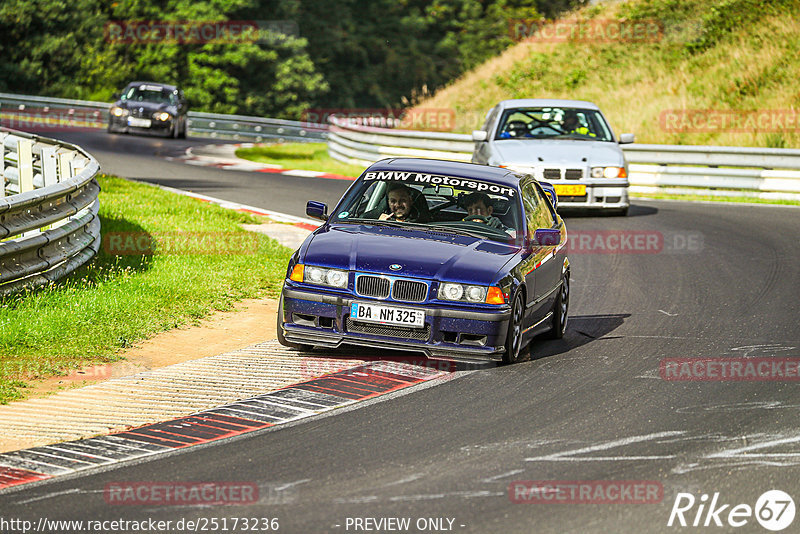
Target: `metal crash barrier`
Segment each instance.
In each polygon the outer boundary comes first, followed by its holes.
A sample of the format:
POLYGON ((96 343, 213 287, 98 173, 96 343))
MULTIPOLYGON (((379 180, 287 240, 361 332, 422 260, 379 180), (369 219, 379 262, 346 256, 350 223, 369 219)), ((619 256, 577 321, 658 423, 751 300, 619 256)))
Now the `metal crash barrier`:
MULTIPOLYGON (((723 196, 743 196, 756 198, 800 200, 800 150, 740 147, 627 144, 621 146, 629 165, 630 191, 641 193, 661 193, 723 196)), ((362 125, 352 121, 331 116, 327 145, 329 154, 334 158, 344 162, 365 166, 388 157, 424 157, 470 162, 474 146, 471 136, 467 134, 413 131, 362 125)))
POLYGON ((0 161, 0 262, 0 296, 24 289, 49 284, 67 275, 88 261, 98 252, 101 240, 98 196, 100 188, 95 178, 100 166, 95 159, 78 147, 56 140, 11 130, 0 128, 0 146, 2 150, 0 161))
MULTIPOLYGON (((58 129, 106 129, 108 122, 108 115, 111 103, 14 94, 0 93, 0 124, 18 128, 38 127, 58 129)), ((324 141, 328 129, 326 124, 247 116, 219 114, 189 111, 187 115, 187 135, 217 139, 236 140, 251 142, 274 141, 324 141)))

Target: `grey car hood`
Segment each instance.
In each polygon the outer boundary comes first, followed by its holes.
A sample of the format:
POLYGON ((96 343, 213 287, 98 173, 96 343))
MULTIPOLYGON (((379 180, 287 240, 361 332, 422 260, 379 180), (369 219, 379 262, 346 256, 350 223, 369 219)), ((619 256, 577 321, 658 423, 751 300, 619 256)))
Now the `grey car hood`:
POLYGON ((494 141, 491 147, 492 154, 489 161, 491 165, 514 163, 533 166, 548 165, 574 165, 579 162, 587 165, 614 165, 623 166, 624 158, 618 144, 611 142, 573 140, 565 139, 552 140, 540 139, 530 139, 518 140, 510 139, 494 141))

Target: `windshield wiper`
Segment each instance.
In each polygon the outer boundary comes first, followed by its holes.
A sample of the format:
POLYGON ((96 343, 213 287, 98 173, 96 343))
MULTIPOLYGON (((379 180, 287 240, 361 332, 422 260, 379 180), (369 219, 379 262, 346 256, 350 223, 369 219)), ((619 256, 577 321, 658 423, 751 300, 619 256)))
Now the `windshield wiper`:
POLYGON ((486 237, 477 233, 462 229, 458 228, 454 228, 449 226, 435 225, 427 227, 435 231, 444 231, 455 234, 475 238, 483 239, 486 237))
POLYGON ((340 223, 368 224, 398 228, 421 228, 428 229, 428 225, 421 223, 387 220, 359 218, 352 218, 348 219, 342 219, 335 222, 340 223))
POLYGON ((551 139, 569 139, 574 140, 591 141, 595 141, 599 139, 592 137, 584 137, 580 135, 572 134, 560 134, 558 135, 548 137, 551 139))

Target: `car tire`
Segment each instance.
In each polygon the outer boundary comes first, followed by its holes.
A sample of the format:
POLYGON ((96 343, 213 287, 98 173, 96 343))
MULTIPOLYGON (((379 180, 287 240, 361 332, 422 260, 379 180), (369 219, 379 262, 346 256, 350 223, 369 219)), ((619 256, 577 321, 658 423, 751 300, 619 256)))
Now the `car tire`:
POLYGON ((186 137, 186 122, 184 119, 181 124, 181 128, 180 128, 178 137, 181 139, 185 139, 186 137))
POLYGON ((107 132, 110 133, 115 133, 115 130, 111 122, 109 121, 107 128, 107 132))
POLYGON ((552 309, 551 330, 545 335, 549 339, 562 339, 565 333, 568 319, 569 303, 569 294, 570 288, 569 283, 569 270, 564 275, 562 283, 552 309))
POLYGON ((310 345, 293 343, 286 340, 283 333, 283 299, 281 295, 279 300, 277 318, 277 338, 280 344, 286 347, 300 351, 309 352, 314 348, 310 345))
POLYGON ((502 356, 503 362, 507 364, 516 362, 519 358, 522 348, 522 338, 524 309, 524 305, 521 291, 517 291, 512 301, 511 316, 509 320, 508 329, 505 345, 505 351, 502 356))

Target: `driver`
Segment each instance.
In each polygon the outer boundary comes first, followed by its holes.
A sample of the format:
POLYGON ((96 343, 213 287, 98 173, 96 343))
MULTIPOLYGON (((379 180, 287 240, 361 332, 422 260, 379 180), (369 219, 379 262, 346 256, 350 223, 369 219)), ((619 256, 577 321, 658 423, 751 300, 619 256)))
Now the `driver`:
POLYGON ((581 125, 576 111, 574 110, 568 109, 564 111, 564 117, 561 126, 562 131, 566 134, 571 134, 588 135, 593 137, 597 136, 586 127, 581 125))
POLYGON ((478 222, 482 222, 492 227, 506 231, 509 229, 496 217, 492 216, 493 210, 491 199, 486 193, 480 192, 472 192, 464 198, 463 204, 468 213, 464 220, 473 220, 478 222))

